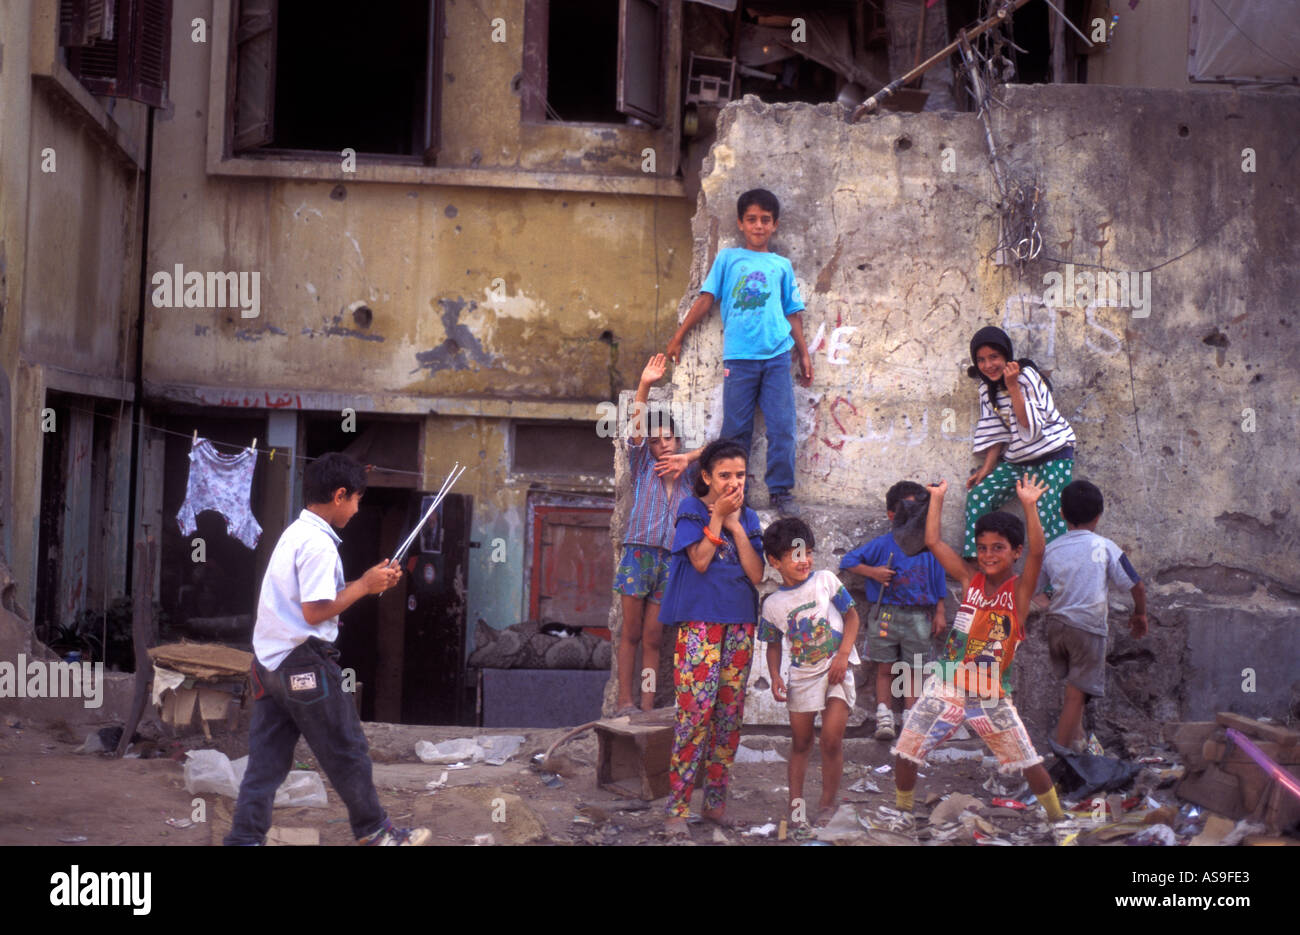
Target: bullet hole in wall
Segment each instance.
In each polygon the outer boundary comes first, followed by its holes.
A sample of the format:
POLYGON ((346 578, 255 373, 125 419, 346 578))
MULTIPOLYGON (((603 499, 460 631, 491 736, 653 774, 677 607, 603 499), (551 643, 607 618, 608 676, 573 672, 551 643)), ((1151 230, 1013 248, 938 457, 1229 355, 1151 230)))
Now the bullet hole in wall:
POLYGON ((455 218, 458 214, 458 209, 454 205, 448 204, 444 210, 444 213, 447 218, 455 218))
POLYGON ((1180 124, 1178 128, 1178 135, 1183 138, 1189 137, 1190 132, 1189 127, 1185 124, 1180 124))
POLYGON ((1205 344, 1218 348, 1225 348, 1229 346, 1230 342, 1226 334, 1216 328, 1205 336, 1202 340, 1205 344))
POLYGON ((614 343, 614 337, 611 330, 603 330, 599 336, 598 340, 611 345, 614 343))
POLYGON ((353 318, 358 327, 368 329, 372 323, 373 319, 373 311, 367 306, 363 305, 356 308, 353 312, 353 318))
POLYGON ((346 199, 347 195, 345 187, 341 184, 337 184, 331 191, 329 195, 330 200, 341 201, 346 199))
POLYGON ((909 137, 904 136, 898 138, 895 142, 896 151, 906 151, 912 147, 912 142, 909 137))

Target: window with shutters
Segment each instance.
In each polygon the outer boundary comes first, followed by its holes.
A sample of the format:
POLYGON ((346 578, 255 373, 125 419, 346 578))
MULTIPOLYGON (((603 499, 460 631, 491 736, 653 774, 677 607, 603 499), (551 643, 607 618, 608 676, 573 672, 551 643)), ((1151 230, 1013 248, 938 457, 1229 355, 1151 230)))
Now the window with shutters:
POLYGON ((525 15, 525 46, 523 116, 526 121, 538 122, 664 125, 665 119, 665 64, 667 13, 665 0, 528 0, 525 15))
POLYGON ((172 0, 59 0, 60 44, 65 47, 69 71, 93 94, 135 100, 157 108, 166 106, 169 69, 172 0))
POLYGON ((328 151, 333 158, 349 147, 359 154, 417 157, 433 163, 438 151, 442 78, 443 0, 389 0, 367 6, 364 15, 358 15, 354 0, 236 0, 232 7, 231 72, 227 122, 228 153, 239 155, 328 151))

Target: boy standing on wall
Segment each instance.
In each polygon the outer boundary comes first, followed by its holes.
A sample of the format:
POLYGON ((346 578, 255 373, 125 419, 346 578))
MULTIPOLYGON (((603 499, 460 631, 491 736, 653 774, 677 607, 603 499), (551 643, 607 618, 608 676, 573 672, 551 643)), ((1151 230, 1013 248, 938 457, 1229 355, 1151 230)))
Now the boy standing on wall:
POLYGON ((763 410, 768 443, 765 479, 772 505, 783 517, 799 514, 793 495, 795 464, 795 416, 790 351, 798 356, 801 385, 811 385, 812 365, 804 337, 801 316, 804 307, 790 261, 768 248, 779 222, 780 205, 773 192, 755 188, 738 197, 738 224, 745 246, 721 249, 696 299, 666 349, 667 356, 677 362, 685 335, 709 314, 715 302, 720 303, 724 334, 724 415, 720 438, 734 440, 748 452, 751 448, 755 407, 763 410))

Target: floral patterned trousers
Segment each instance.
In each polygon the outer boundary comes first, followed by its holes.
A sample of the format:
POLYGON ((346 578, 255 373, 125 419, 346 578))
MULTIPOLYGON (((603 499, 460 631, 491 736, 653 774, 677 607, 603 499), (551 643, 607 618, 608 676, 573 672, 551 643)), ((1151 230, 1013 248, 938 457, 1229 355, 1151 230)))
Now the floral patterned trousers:
POLYGON ((698 771, 703 766, 704 810, 716 810, 724 807, 731 768, 740 739, 745 688, 752 661, 754 624, 723 624, 688 621, 679 625, 675 653, 676 721, 670 771, 669 817, 685 817, 689 814, 689 804, 698 771))

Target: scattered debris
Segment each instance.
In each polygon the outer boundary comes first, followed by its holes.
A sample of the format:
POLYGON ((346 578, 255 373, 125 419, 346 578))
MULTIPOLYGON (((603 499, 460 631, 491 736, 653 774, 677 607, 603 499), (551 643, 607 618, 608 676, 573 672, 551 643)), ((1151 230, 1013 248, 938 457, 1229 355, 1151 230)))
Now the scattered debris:
MULTIPOLYGON (((216 794, 236 799, 248 761, 248 756, 232 761, 220 750, 189 750, 184 767, 185 789, 192 794, 216 794)), ((327 807, 328 803, 325 787, 318 773, 311 771, 294 770, 290 772, 275 794, 274 807, 327 807)))
POLYGON ((1172 828, 1165 824, 1153 824, 1127 838, 1126 844, 1137 846, 1175 846, 1179 843, 1172 828))
POLYGON ((943 800, 931 813, 929 821, 932 826, 942 825, 957 821, 960 815, 968 810, 979 810, 983 808, 983 803, 975 797, 964 793, 953 793, 943 800))
POLYGON ((846 791, 862 793, 880 793, 881 791, 878 785, 869 778, 864 777, 847 787, 846 791))
POLYGON ((892 766, 889 764, 885 764, 878 767, 874 768, 873 772, 880 774, 889 774, 892 770, 892 766))
POLYGON ((189 818, 167 818, 164 823, 172 827, 180 829, 186 829, 194 826, 198 823, 189 818))
POLYGON ((66 843, 68 844, 83 843, 89 839, 83 835, 75 835, 71 836, 62 836, 57 839, 60 843, 66 843))
POLYGON ((756 825, 751 827, 746 831, 741 832, 741 837, 759 837, 768 838, 778 830, 778 826, 774 823, 769 822, 762 825, 756 825))
POLYGON ((475 835, 472 846, 494 846, 496 842, 494 836, 489 833, 475 835))
POLYGON ((427 783, 425 788, 431 793, 441 788, 445 788, 448 783, 448 771, 443 770, 437 780, 432 780, 427 783))

